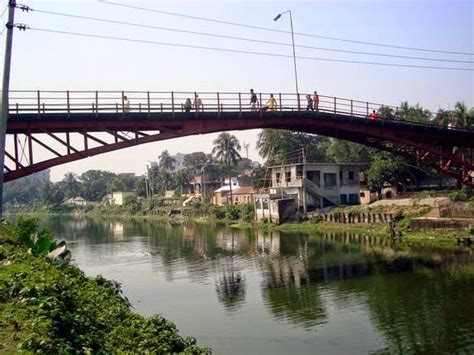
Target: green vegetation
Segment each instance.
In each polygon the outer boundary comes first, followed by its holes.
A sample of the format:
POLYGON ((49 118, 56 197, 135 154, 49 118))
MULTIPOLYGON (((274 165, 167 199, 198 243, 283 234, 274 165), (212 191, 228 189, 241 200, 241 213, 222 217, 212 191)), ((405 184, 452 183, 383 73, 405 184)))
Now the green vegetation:
POLYGON ((38 231, 36 222, 32 220, 23 220, 16 226, 2 225, 0 229, 0 306, 2 313, 0 317, 0 344, 2 353, 13 353, 19 351, 42 353, 185 353, 193 354, 210 353, 210 349, 198 347, 194 338, 180 336, 174 324, 158 315, 146 318, 131 312, 129 302, 122 294, 120 286, 117 282, 107 280, 100 276, 93 278, 86 277, 83 272, 67 263, 68 252, 64 243, 56 245, 48 231, 38 231))

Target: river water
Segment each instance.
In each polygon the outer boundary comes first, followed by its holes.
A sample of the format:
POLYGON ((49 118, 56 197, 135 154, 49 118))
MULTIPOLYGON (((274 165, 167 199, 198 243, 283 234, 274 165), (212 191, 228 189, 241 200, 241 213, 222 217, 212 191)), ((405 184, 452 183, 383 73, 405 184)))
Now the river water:
POLYGON ((347 233, 285 233, 242 230, 203 224, 172 224, 144 221, 63 217, 42 218, 41 224, 53 231, 58 238, 66 240, 72 252, 74 263, 91 276, 100 274, 120 282, 124 292, 137 312, 146 316, 159 313, 176 323, 181 334, 195 336, 199 344, 211 347, 216 354, 313 354, 474 353, 474 250, 465 247, 449 249, 415 246, 394 246, 382 239, 347 233))

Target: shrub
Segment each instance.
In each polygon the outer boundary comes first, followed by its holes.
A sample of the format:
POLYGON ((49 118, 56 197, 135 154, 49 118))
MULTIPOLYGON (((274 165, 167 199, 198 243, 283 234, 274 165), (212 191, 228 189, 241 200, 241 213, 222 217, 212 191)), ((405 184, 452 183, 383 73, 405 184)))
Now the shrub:
POLYGON ((226 215, 226 213, 224 209, 222 207, 214 205, 211 205, 209 208, 209 213, 215 217, 217 219, 224 219, 226 215))
POLYGON ((466 192, 463 190, 459 190, 457 191, 453 191, 449 193, 448 192, 448 197, 451 201, 456 202, 464 202, 468 200, 468 196, 466 192))
POLYGON ((246 204, 242 206, 242 218, 245 222, 249 222, 249 223, 253 221, 255 215, 254 208, 253 204, 246 204))
POLYGON ((226 208, 225 214, 226 218, 233 221, 241 219, 240 218, 240 210, 238 206, 232 205, 227 205, 226 208))
MULTIPOLYGON (((0 268, 0 300, 2 308, 0 315, 0 344, 2 344, 2 353, 15 353, 19 351, 30 353, 63 354, 149 353, 154 354, 167 354, 182 353, 191 354, 210 353, 209 349, 198 347, 194 338, 180 336, 176 327, 173 323, 159 316, 147 318, 131 312, 129 301, 123 296, 119 283, 107 280, 101 276, 94 278, 87 277, 76 267, 64 264, 59 267, 51 263, 42 253, 36 256, 27 252, 22 247, 0 244, 0 255, 10 261, 0 268)), ((28 228, 16 231, 25 237, 35 235, 34 221, 23 221, 22 225, 28 228)))

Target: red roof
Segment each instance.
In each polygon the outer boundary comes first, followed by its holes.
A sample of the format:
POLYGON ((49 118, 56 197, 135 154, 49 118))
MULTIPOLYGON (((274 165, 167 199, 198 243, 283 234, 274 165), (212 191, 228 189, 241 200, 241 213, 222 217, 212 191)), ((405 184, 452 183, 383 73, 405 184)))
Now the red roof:
POLYGON ((251 186, 243 186, 245 187, 240 187, 234 191, 233 190, 233 194, 249 194, 254 193, 253 187, 251 186))

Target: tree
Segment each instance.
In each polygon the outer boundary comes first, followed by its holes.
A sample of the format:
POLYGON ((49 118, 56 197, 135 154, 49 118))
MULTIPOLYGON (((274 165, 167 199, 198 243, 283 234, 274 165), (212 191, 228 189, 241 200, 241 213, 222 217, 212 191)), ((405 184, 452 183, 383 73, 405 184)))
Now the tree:
POLYGON ((165 150, 160 154, 159 159, 159 166, 161 170, 166 170, 168 171, 173 170, 173 164, 176 163, 176 160, 170 156, 167 150, 165 150))
POLYGON ((430 111, 423 108, 421 105, 417 104, 415 106, 409 105, 407 101, 401 103, 400 107, 399 114, 402 120, 413 122, 423 123, 427 123, 431 121, 432 115, 430 111))
POLYGON ((110 185, 110 190, 111 192, 120 191, 132 191, 136 189, 136 177, 125 174, 120 174, 112 178, 110 185))
POLYGON ((36 202, 40 202, 41 198, 41 193, 43 184, 49 181, 49 177, 45 178, 39 178, 35 175, 31 175, 4 184, 3 204, 25 204, 32 205, 36 202))
POLYGON ((233 135, 223 132, 218 137, 213 143, 214 146, 212 150, 212 154, 214 154, 216 158, 221 164, 226 166, 228 171, 230 190, 230 198, 231 204, 233 199, 232 194, 231 167, 231 165, 236 165, 241 158, 239 151, 241 150, 241 146, 237 138, 233 135))
POLYGON ((49 207, 54 209, 60 205, 64 202, 65 197, 64 193, 61 188, 60 183, 55 184, 49 181, 48 181, 43 185, 42 192, 42 200, 43 204, 49 207))
POLYGON ((395 119, 395 115, 396 116, 392 108, 391 108, 387 106, 383 106, 379 108, 377 114, 379 118, 390 120, 395 119))
POLYGON ((189 171, 187 169, 183 169, 175 173, 175 179, 177 186, 180 190, 180 194, 183 195, 183 191, 189 183, 190 177, 189 171))
POLYGON ((108 192, 108 187, 115 176, 116 175, 108 171, 96 170, 88 170, 82 174, 80 178, 81 186, 81 197, 89 201, 99 201, 103 199, 108 192))
POLYGON ((208 154, 203 153, 205 152, 199 151, 201 152, 195 152, 188 154, 187 153, 184 157, 183 162, 184 167, 193 173, 197 173, 205 164, 212 161, 212 155, 208 154))
POLYGON ((394 159, 389 159, 385 157, 377 155, 366 172, 367 178, 367 183, 370 190, 377 193, 379 197, 383 188, 387 183, 392 185, 400 182, 401 171, 403 170, 402 164, 394 159))
POLYGON ((75 173, 69 172, 64 175, 63 181, 62 179, 61 184, 65 197, 68 198, 73 198, 79 196, 81 187, 81 185, 78 180, 78 176, 75 173))
POLYGON ((327 160, 326 151, 329 140, 327 137, 299 132, 295 132, 283 130, 268 129, 264 129, 258 134, 257 148, 261 156, 266 159, 268 165, 276 165, 294 162, 295 159, 302 159, 302 154, 298 153, 305 151, 307 161, 316 161, 323 162, 327 160))
POLYGON ((328 160, 337 163, 350 163, 354 162, 359 163, 367 163, 371 161, 373 156, 373 150, 368 147, 359 144, 341 140, 332 139, 330 143, 327 148, 327 152, 328 160))
POLYGON ((161 195, 164 195, 167 190, 171 190, 176 188, 177 187, 176 182, 174 175, 170 172, 166 170, 165 171, 161 171, 155 179, 155 182, 156 192, 161 195))
POLYGON ((258 149, 260 156, 268 160, 272 159, 279 150, 281 150, 283 131, 274 129, 264 129, 259 132, 256 147, 258 149))
POLYGON ((267 168, 266 168, 262 166, 258 166, 253 169, 252 174, 253 172, 253 181, 252 179, 253 188, 257 189, 261 188, 266 187, 267 180, 269 180, 271 176, 267 176, 267 168))
POLYGON ((469 110, 468 109, 464 102, 456 102, 455 107, 453 114, 453 115, 455 119, 455 126, 459 128, 469 128, 470 124, 469 110))
POLYGON ((137 178, 136 185, 136 190, 137 196, 142 197, 147 197, 147 193, 146 186, 145 178, 141 177, 142 178, 137 178))

